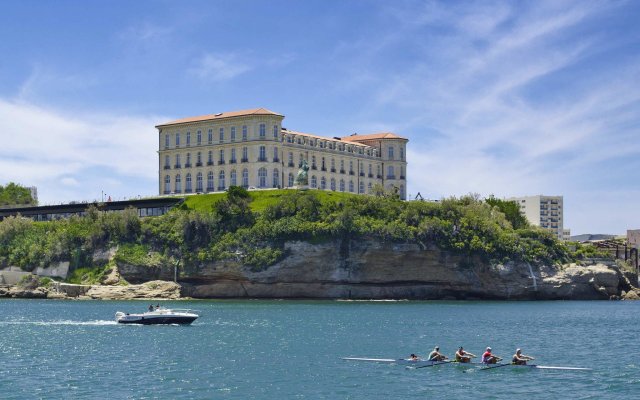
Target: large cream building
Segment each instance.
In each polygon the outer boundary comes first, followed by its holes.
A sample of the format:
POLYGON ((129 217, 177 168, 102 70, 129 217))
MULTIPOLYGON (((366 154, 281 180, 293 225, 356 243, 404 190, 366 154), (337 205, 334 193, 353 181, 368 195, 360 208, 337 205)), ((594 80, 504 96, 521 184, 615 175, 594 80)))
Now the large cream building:
POLYGON ((571 230, 563 228, 563 196, 551 196, 537 195, 535 196, 527 196, 510 198, 506 200, 514 201, 519 205, 522 213, 531 224, 545 228, 553 232, 559 240, 569 240, 571 230))
POLYGON ((406 149, 407 139, 391 133, 380 133, 329 138, 290 130, 281 127, 284 116, 263 108, 253 109, 180 119, 155 126, 159 132, 159 194, 196 193, 222 191, 231 186, 242 186, 246 188, 283 188, 296 186, 294 181, 303 160, 307 161, 309 186, 318 189, 357 193, 370 193, 374 184, 381 184, 386 190, 397 190, 402 199, 406 199, 406 149))

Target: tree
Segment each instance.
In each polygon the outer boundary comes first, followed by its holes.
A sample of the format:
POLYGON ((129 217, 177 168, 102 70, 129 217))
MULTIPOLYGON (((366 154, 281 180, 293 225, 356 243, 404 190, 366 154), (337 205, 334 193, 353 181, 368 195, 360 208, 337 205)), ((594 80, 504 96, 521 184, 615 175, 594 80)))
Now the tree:
POLYGON ((4 187, 0 184, 0 206, 26 205, 35 204, 35 202, 31 195, 31 193, 29 189, 18 184, 11 182, 4 187))
POLYGON ((486 203, 494 207, 498 208, 499 211, 503 213, 514 229, 519 229, 526 228, 530 226, 525 216, 521 213, 519 205, 514 201, 507 201, 495 198, 492 194, 491 196, 485 199, 486 203))

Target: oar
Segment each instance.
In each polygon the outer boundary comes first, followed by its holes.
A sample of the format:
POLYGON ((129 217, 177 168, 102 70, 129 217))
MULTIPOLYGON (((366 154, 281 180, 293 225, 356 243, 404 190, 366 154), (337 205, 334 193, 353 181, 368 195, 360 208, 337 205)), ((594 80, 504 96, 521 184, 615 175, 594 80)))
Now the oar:
POLYGON ((499 368, 501 367, 513 365, 514 364, 508 363, 504 363, 506 364, 499 364, 487 367, 481 368, 481 370, 486 370, 490 369, 499 368))
POLYGON ((443 361, 435 362, 432 364, 428 365, 424 365, 416 367, 414 368, 417 369, 422 368, 435 366, 436 365, 440 365, 452 362, 453 361, 444 360, 443 361))

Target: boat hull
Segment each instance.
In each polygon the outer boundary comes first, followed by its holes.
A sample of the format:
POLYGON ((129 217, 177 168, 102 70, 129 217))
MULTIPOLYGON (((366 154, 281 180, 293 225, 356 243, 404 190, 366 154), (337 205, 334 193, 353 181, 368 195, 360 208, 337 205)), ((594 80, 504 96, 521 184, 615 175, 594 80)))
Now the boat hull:
POLYGON ((147 317, 125 318, 121 318, 116 322, 123 324, 139 324, 144 325, 167 324, 175 324, 186 325, 190 324, 195 321, 198 317, 186 316, 177 317, 173 316, 171 317, 147 317))

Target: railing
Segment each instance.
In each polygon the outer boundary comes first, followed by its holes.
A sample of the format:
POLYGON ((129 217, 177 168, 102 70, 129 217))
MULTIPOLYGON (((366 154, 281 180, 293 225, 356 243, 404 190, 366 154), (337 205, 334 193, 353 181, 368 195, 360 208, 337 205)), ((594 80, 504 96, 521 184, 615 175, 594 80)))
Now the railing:
POLYGON ((232 164, 236 164, 236 160, 235 159, 231 159, 229 163, 232 164))
POLYGON ((186 165, 185 163, 185 168, 191 168, 192 166, 192 164, 191 163, 187 163, 186 165))
POLYGON ((249 161, 248 158, 242 158, 241 161, 241 163, 247 163, 249 161))
POLYGON ((265 157, 260 157, 256 160, 259 162, 267 162, 267 158, 265 157))
POLYGON ((176 169, 180 169, 181 167, 181 165, 179 164, 175 164, 174 167, 176 169))
POLYGON ((225 162, 224 160, 219 160, 218 163, 218 165, 222 165, 226 163, 225 162))
POLYGON ((165 165, 164 168, 166 170, 170 169, 171 168, 170 165, 165 165))
POLYGON ((280 162, 279 158, 275 157, 277 158, 273 158, 273 162, 276 163, 280 162))

